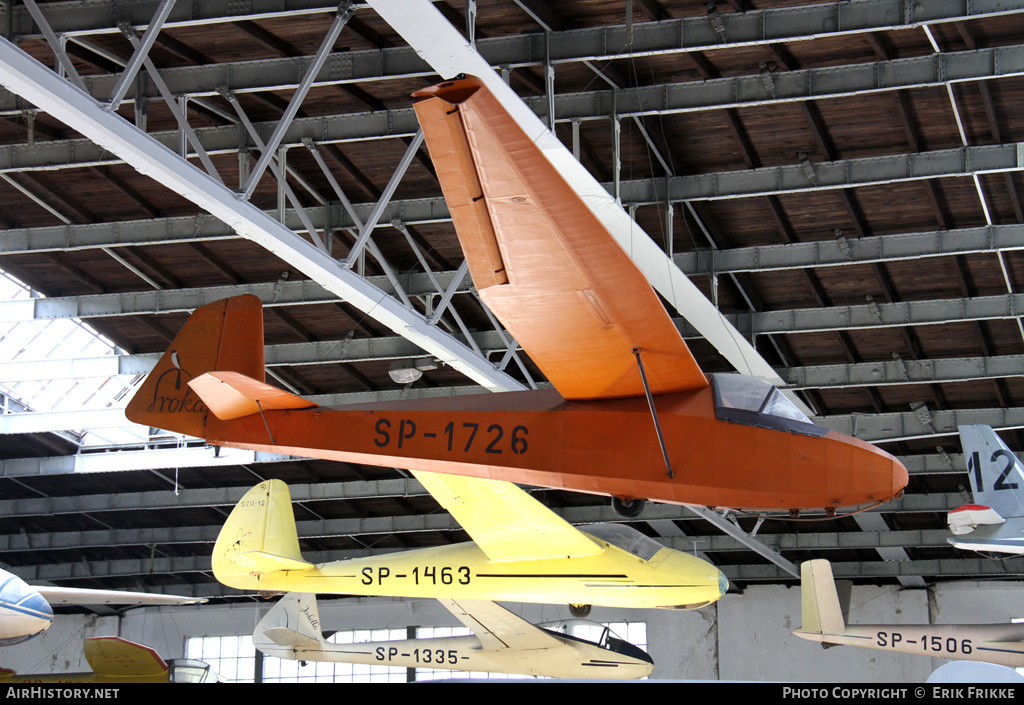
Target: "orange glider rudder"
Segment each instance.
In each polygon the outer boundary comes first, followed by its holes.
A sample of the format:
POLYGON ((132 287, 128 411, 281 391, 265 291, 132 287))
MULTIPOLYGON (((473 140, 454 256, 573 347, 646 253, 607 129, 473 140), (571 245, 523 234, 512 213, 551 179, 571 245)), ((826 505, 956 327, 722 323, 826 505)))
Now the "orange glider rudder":
POLYGON ((265 381, 262 303, 259 298, 251 295, 242 295, 214 302, 196 309, 127 406, 125 412, 131 422, 202 438, 204 434, 208 408, 188 383, 204 373, 214 371, 233 371, 261 382, 265 381))

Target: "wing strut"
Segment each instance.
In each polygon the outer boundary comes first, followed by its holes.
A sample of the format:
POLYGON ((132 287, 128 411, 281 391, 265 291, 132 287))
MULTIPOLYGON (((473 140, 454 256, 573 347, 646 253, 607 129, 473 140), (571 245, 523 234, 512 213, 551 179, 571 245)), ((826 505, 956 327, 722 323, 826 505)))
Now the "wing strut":
POLYGON ((271 441, 271 444, 276 445, 276 442, 270 429, 261 404, 257 398, 256 403, 260 414, 271 441))
POLYGON ((659 443, 669 478, 674 478, 674 472, 672 469, 663 434, 657 414, 654 400, 647 379, 641 357, 641 352, 639 347, 634 347, 632 351, 636 358, 646 396, 652 416, 659 443))

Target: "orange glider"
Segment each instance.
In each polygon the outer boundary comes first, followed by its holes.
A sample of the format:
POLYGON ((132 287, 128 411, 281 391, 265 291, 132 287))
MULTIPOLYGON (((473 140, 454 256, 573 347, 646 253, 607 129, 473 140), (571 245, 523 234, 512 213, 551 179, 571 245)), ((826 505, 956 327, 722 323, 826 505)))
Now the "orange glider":
POLYGON ((440 84, 417 93, 415 107, 479 295, 522 346, 556 389, 325 408, 264 383, 261 303, 255 296, 238 296, 198 308, 128 406, 125 414, 134 422, 204 438, 211 444, 484 478, 606 495, 625 501, 645 500, 752 510, 838 510, 887 501, 899 495, 908 482, 907 470, 892 456, 863 441, 816 426, 770 383, 736 373, 704 376, 651 286, 611 235, 480 81, 472 77, 440 84))

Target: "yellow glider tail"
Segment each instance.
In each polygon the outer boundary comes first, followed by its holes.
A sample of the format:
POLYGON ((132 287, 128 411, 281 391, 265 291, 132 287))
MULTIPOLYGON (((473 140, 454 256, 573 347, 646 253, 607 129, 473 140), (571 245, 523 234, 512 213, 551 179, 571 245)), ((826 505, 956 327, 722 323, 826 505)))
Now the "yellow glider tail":
POLYGON ((288 486, 280 480, 270 480, 259 484, 246 493, 230 514, 215 543, 212 559, 213 572, 218 581, 231 587, 246 590, 260 590, 262 575, 283 570, 301 570, 314 567, 301 556, 288 486))
MULTIPOLYGON (((834 580, 830 564, 827 560, 817 559, 804 562, 801 566, 801 590, 802 626, 799 631, 820 634, 842 635, 846 629, 838 587, 834 580)), ((841 586, 848 590, 850 585, 844 581, 841 586)))
POLYGON ((222 419, 236 418, 270 409, 295 409, 313 407, 314 403, 265 384, 262 302, 253 295, 242 295, 214 302, 196 309, 127 406, 125 413, 131 422, 203 438, 208 412, 222 419))

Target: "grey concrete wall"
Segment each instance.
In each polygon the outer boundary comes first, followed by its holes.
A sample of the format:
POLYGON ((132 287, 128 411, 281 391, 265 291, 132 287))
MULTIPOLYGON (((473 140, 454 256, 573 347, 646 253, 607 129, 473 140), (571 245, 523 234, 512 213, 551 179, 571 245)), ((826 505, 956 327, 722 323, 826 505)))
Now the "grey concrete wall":
POLYGON ((22 673, 75 673, 91 671, 83 656, 83 640, 91 637, 117 635, 120 621, 117 617, 105 617, 69 615, 56 615, 53 623, 47 631, 24 643, 12 646, 0 647, 0 666, 22 673))
MULTIPOLYGON (((813 682, 920 682, 946 660, 848 647, 822 648, 819 644, 798 639, 790 632, 801 625, 799 589, 780 586, 753 586, 740 595, 728 594, 714 605, 695 612, 594 608, 591 618, 598 621, 647 621, 648 651, 656 661, 655 678, 669 679, 813 682)), ((87 636, 116 635, 154 647, 164 658, 181 658, 186 636, 250 634, 271 603, 254 601, 250 604, 227 606, 212 604, 189 607, 133 609, 121 617, 58 616, 48 633, 24 644, 0 649, 1 665, 23 673, 88 671, 81 654, 81 640, 87 636)), ((1024 614, 1024 582, 968 582, 941 585, 928 590, 900 590, 894 587, 855 586, 852 593, 850 623, 934 624, 1007 622, 1024 614)), ((435 601, 367 598, 321 601, 321 622, 325 630, 418 626, 460 626, 459 622, 435 601)), ((546 605, 506 605, 534 623, 570 617, 566 607, 546 605)))

